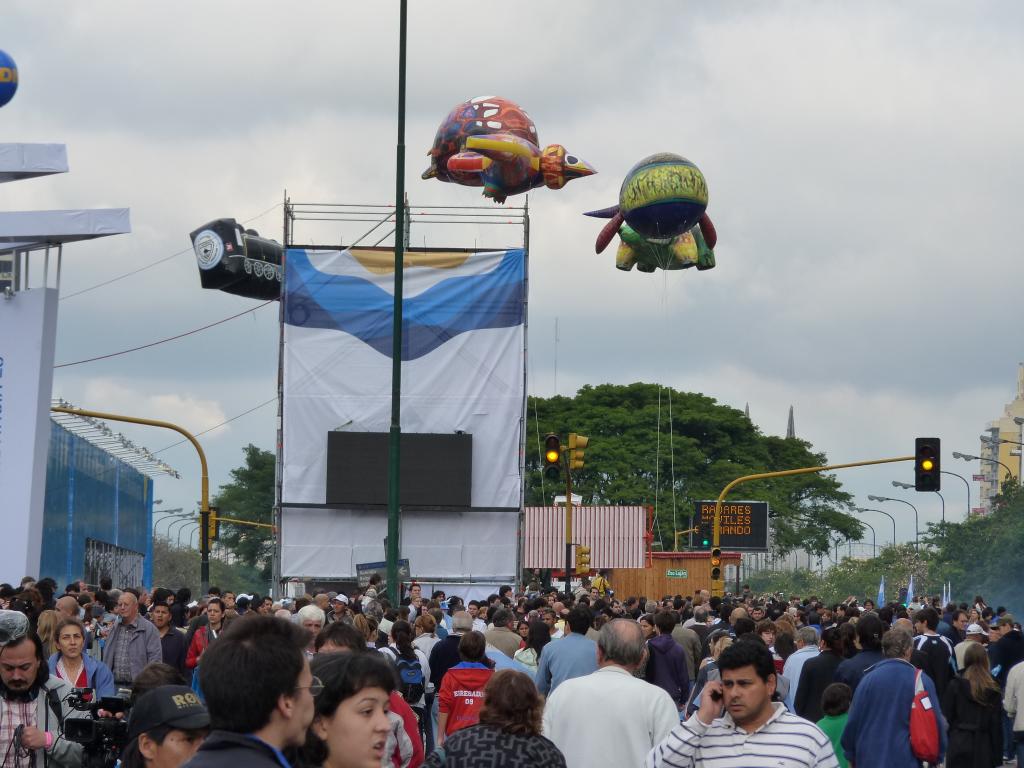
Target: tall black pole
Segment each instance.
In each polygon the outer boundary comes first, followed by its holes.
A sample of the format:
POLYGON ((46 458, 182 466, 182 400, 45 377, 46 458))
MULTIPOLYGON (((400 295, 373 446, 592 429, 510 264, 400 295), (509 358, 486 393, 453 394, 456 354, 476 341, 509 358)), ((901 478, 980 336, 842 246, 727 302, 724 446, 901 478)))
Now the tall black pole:
POLYGON ((398 109, 398 130, 396 156, 394 295, 392 361, 392 405, 389 438, 388 497, 388 531, 386 549, 387 591, 396 606, 401 598, 398 575, 400 516, 399 481, 401 429, 400 414, 403 310, 404 221, 405 115, 407 14, 407 0, 400 0, 400 31, 398 109))

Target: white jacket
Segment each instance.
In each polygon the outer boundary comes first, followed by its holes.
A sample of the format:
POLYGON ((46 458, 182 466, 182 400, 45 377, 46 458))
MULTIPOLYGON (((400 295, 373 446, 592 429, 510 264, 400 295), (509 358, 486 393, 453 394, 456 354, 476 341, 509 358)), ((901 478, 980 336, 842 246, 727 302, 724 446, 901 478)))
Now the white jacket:
POLYGON ((1008 675, 1003 704, 1005 710, 1009 716, 1013 718, 1013 731, 1024 731, 1024 662, 1020 662, 1012 667, 1008 675))

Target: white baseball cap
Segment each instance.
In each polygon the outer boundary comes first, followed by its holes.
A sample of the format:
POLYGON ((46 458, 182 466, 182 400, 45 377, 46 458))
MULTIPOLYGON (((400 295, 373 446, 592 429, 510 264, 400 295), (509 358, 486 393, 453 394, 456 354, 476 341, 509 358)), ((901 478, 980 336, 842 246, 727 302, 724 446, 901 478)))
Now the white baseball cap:
POLYGON ((986 634, 984 629, 977 623, 971 623, 966 630, 966 635, 982 635, 986 634))

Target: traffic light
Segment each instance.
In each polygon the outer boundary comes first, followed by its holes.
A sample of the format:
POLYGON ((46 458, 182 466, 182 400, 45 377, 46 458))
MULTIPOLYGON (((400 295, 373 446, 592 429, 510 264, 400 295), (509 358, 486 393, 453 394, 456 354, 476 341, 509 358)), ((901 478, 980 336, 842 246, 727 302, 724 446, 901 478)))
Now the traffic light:
POLYGON ((589 546, 581 545, 576 545, 575 564, 575 570, 577 575, 587 575, 590 571, 591 556, 590 558, 591 549, 589 546))
POLYGON ((558 481, 561 473, 561 447, 560 438, 557 434, 551 433, 545 437, 545 447, 543 459, 544 466, 543 473, 544 478, 549 481, 558 481))
POLYGON ((710 535, 702 532, 700 540, 700 544, 701 548, 706 549, 710 548, 711 544, 711 540, 710 535))
POLYGON ((589 438, 575 433, 569 433, 569 469, 574 470, 583 468, 585 459, 584 454, 589 442, 589 438))
POLYGON ((721 550, 718 546, 711 550, 710 562, 711 568, 711 577, 713 581, 720 581, 722 576, 721 561, 721 550))
POLYGON ((219 538, 219 508, 211 506, 209 509, 208 520, 208 540, 212 542, 219 538))
POLYGON ((915 441, 915 487, 916 491, 936 492, 940 490, 940 438, 926 438, 918 437, 915 441))

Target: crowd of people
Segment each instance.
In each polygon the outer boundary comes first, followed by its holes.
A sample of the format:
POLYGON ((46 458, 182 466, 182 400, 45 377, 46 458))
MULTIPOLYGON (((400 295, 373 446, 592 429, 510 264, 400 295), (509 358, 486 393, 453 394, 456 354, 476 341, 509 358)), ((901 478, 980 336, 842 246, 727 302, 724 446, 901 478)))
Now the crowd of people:
POLYGON ((817 599, 741 593, 720 598, 707 594, 617 598, 605 573, 567 593, 532 581, 472 601, 407 583, 399 605, 389 602, 379 576, 349 594, 327 591, 284 600, 216 589, 194 599, 188 591, 69 583, 60 594, 52 579, 0 585, 0 748, 3 767, 97 764, 73 719, 94 718, 125 725, 113 754, 122 766, 410 767, 537 766, 544 768, 611 766, 756 768, 760 766, 995 766, 1015 761, 1024 768, 1024 636, 1012 615, 983 601, 942 605, 930 599, 876 606, 870 600, 825 604, 817 599))

